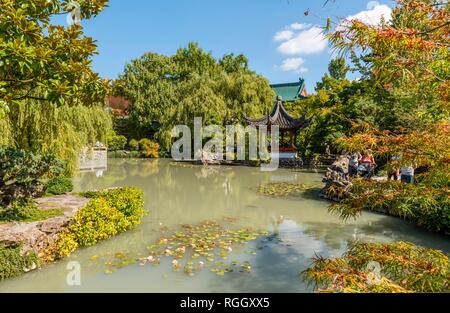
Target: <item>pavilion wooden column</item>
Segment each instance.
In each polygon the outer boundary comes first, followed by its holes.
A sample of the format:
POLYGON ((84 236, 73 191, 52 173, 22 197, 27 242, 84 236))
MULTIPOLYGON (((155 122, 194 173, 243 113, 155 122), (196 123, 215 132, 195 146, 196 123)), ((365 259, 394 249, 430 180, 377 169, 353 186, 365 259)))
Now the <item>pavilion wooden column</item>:
POLYGON ((296 148, 295 144, 296 140, 296 132, 295 130, 291 130, 290 133, 290 141, 291 147, 296 148))

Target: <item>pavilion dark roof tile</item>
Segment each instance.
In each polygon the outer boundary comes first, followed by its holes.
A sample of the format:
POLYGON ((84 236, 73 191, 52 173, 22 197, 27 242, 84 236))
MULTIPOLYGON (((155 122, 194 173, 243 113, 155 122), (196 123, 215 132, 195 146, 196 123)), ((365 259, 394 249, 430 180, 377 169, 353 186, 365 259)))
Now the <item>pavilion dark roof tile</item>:
POLYGON ((268 126, 275 125, 279 126, 279 130, 294 130, 306 128, 312 122, 304 116, 297 119, 289 115, 284 106, 280 96, 279 96, 271 113, 261 118, 251 119, 253 118, 246 118, 247 123, 252 126, 268 126))

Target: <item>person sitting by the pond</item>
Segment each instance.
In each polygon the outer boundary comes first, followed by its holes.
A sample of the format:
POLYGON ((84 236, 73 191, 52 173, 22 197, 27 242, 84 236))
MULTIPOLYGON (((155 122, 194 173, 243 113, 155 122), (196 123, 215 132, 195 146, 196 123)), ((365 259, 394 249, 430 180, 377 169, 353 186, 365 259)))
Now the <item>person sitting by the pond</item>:
POLYGON ((414 182, 414 167, 411 165, 405 165, 401 167, 400 172, 401 181, 408 184, 413 184, 414 182))
POLYGON ((374 158, 370 149, 369 149, 365 151, 363 156, 359 159, 359 167, 357 168, 361 168, 363 172, 367 172, 363 176, 370 178, 373 174, 374 169, 376 165, 375 159, 374 158))
POLYGON ((400 173, 399 168, 394 164, 396 163, 401 159, 400 156, 396 155, 394 156, 392 156, 389 162, 388 181, 389 181, 392 179, 396 181, 398 180, 400 176, 400 173))
POLYGON ((375 165, 375 161, 373 155, 372 156, 372 152, 369 148, 368 150, 366 150, 359 160, 359 163, 362 165, 366 165, 371 166, 375 165))
POLYGON ((349 159, 348 172, 350 177, 356 177, 357 175, 357 170, 359 163, 360 158, 361 160, 362 155, 358 152, 357 152, 350 155, 349 154, 349 159))

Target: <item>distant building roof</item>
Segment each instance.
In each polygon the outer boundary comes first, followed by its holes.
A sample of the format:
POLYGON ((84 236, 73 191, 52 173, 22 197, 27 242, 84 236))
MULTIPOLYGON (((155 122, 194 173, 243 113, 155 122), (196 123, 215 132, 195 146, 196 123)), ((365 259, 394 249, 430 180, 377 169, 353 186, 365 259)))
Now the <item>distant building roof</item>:
POLYGON ((113 109, 118 109, 125 110, 129 108, 129 104, 130 104, 128 100, 122 97, 113 96, 109 96, 108 99, 108 105, 113 109))
POLYGON ((110 96, 108 98, 108 105, 113 115, 118 116, 128 116, 128 109, 130 104, 129 101, 122 97, 110 96))
POLYGON ((281 96, 283 100, 283 101, 288 102, 305 99, 307 97, 307 93, 304 79, 300 78, 298 82, 293 83, 275 84, 271 85, 272 88, 275 92, 277 96, 281 96))

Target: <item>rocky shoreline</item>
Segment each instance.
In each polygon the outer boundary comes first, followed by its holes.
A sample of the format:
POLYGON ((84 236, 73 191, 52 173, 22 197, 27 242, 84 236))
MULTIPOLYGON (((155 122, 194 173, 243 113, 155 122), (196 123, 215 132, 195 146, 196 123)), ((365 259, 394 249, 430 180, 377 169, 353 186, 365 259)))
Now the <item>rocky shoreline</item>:
POLYGON ((79 210, 87 205, 90 199, 74 194, 66 194, 58 196, 43 198, 39 198, 34 200, 40 210, 63 209, 64 215, 48 219, 43 221, 29 222, 11 222, 0 224, 0 243, 6 247, 13 246, 21 246, 21 253, 33 252, 40 257, 50 244, 56 241, 60 232, 61 232, 71 224, 73 217, 79 210))

